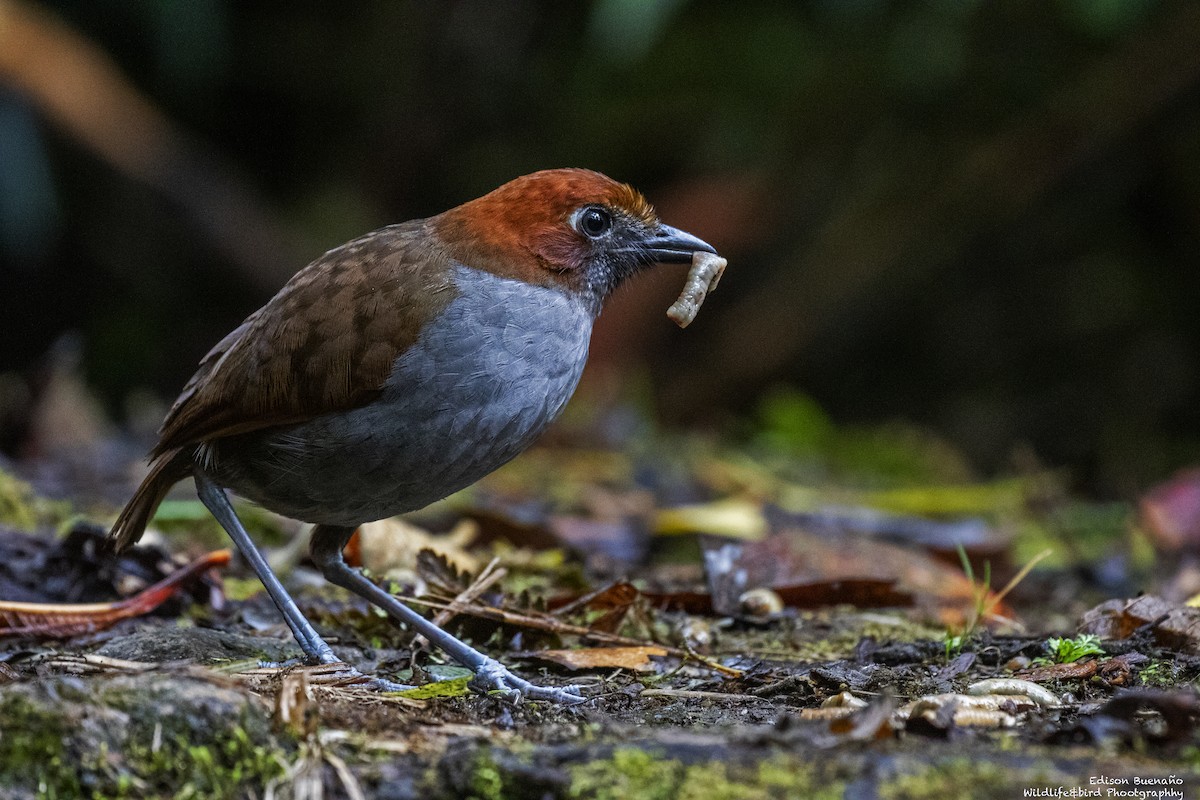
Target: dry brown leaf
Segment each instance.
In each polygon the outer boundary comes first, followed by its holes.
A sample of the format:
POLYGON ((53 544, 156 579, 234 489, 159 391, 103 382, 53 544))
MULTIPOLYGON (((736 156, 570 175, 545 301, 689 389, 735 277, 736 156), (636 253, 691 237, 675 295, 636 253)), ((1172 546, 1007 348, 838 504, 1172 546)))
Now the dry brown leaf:
POLYGON ((651 657, 666 657, 670 653, 666 648, 655 646, 633 646, 631 647, 606 647, 539 651, 534 655, 540 659, 552 662, 571 670, 592 669, 624 669, 640 672, 648 672, 656 670, 651 657))
POLYGON ((896 734, 893 719, 895 711, 895 699, 887 695, 877 698, 869 704, 855 709, 848 715, 832 718, 829 722, 829 732, 837 737, 839 741, 855 741, 862 742, 892 738, 896 734))
POLYGON ((1081 679, 1089 678, 1096 673, 1098 665, 1094 659, 1087 659, 1070 663, 1054 664, 1027 670, 1017 673, 1017 677, 1036 683, 1046 682, 1056 680, 1081 679))
MULTIPOLYGON (((805 608, 848 603, 861 607, 905 606, 915 604, 928 609, 948 625, 961 621, 976 605, 976 589, 959 568, 947 564, 923 552, 859 536, 826 537, 798 528, 782 530, 761 541, 751 542, 705 539, 705 565, 714 607, 718 613, 738 614, 737 600, 746 590, 766 586, 777 592, 787 606, 805 608)), ((1001 603, 995 603, 991 616, 1011 618, 1013 612, 1001 603)))
POLYGON ((1094 634, 1106 639, 1125 639, 1140 627, 1151 625, 1157 642, 1161 645, 1191 653, 1200 653, 1200 609, 1192 606, 1173 604, 1159 597, 1149 595, 1129 600, 1110 600, 1095 607, 1084 614, 1079 628, 1080 632, 1094 634))
POLYGON ((590 621, 589 627, 596 631, 611 633, 617 633, 630 610, 641 595, 638 589, 632 584, 625 581, 617 581, 577 598, 564 602, 552 601, 549 605, 555 617, 563 618, 580 610, 603 611, 601 616, 590 621))
POLYGON ((1088 633, 1096 635, 1103 639, 1124 639, 1131 635, 1136 629, 1168 615, 1176 606, 1156 596, 1147 595, 1130 600, 1114 599, 1100 604, 1084 613, 1078 629, 1080 633, 1088 633))
POLYGON ((1111 658, 1100 664, 1098 671, 1101 678, 1111 686, 1121 686, 1126 685, 1133 679, 1133 668, 1150 661, 1150 657, 1136 651, 1132 651, 1111 658))
POLYGON ((175 594, 181 586, 210 569, 227 565, 231 557, 230 550, 218 550, 201 557, 133 596, 120 602, 67 604, 33 603, 0 601, 0 636, 21 636, 64 637, 103 630, 124 619, 140 616, 149 613, 175 594))
POLYGON ((374 574, 383 575, 393 572, 413 572, 416 568, 418 554, 427 548, 442 556, 461 572, 477 573, 483 564, 465 549, 476 541, 478 530, 477 525, 465 519, 446 534, 435 534, 399 518, 391 518, 361 525, 350 546, 356 546, 360 565, 370 569, 374 574))

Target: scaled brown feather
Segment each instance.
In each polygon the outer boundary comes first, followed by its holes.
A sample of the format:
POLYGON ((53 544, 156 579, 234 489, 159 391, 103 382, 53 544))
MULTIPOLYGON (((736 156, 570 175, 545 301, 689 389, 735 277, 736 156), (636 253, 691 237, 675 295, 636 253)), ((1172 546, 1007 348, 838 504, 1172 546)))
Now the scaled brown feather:
POLYGON ((168 413, 151 456, 151 470, 115 524, 109 539, 119 548, 136 541, 171 485, 191 474, 198 445, 227 437, 298 422, 367 405, 382 391, 397 358, 417 341, 427 322, 442 312, 457 293, 450 270, 455 262, 535 284, 569 283, 583 279, 571 269, 583 257, 582 241, 564 224, 572 212, 586 202, 603 202, 650 223, 656 221, 652 207, 632 188, 593 171, 565 168, 522 177, 490 193, 427 220, 415 220, 377 230, 330 251, 294 275, 277 294, 208 352, 168 413))
POLYGON ((396 358, 416 341, 426 320, 443 310, 456 293, 447 273, 451 259, 433 245, 420 220, 381 229, 328 252, 295 275, 282 290, 209 352, 166 417, 151 457, 209 440, 307 420, 320 414, 346 410, 367 404, 383 388, 396 358))
POLYGON ((109 533, 108 541, 115 551, 120 552, 140 539, 148 523, 172 486, 192 473, 192 460, 190 454, 176 448, 159 454, 152 462, 150 471, 139 486, 131 500, 126 504, 109 533))
POLYGON ((448 275, 450 260, 419 220, 383 228, 326 253, 294 276, 279 293, 222 340, 205 356, 167 415, 151 455, 151 469, 111 529, 108 540, 118 551, 137 541, 171 486, 191 474, 196 445, 211 440, 260 429, 305 421, 323 413, 346 410, 368 403, 382 388, 397 357, 415 343, 427 318, 441 312, 456 293, 448 275), (344 315, 345 308, 357 309, 351 317, 344 315))

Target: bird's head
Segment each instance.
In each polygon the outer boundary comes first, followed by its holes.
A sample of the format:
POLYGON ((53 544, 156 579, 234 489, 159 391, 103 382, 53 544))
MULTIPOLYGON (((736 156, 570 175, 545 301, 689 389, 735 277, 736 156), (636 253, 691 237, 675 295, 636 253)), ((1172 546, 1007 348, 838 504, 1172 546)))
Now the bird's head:
POLYGON ((467 266, 538 285, 560 285, 599 305, 625 278, 654 263, 690 262, 694 251, 716 252, 712 246, 692 235, 662 223, 644 197, 634 189, 597 172, 581 169, 557 169, 536 172, 516 179, 483 196, 434 217, 429 222, 455 260, 467 266))

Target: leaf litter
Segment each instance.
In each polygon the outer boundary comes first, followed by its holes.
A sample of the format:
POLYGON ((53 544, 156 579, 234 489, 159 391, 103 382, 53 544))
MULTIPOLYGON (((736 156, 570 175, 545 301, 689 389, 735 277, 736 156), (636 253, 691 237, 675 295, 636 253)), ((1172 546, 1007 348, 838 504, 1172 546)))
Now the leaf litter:
MULTIPOLYGON (((1100 589, 1077 564, 1035 560, 1047 543, 1062 551, 1060 513, 1079 506, 1050 476, 1034 474, 990 484, 897 483, 884 488, 808 480, 802 472, 776 471, 772 454, 695 441, 616 454, 563 443, 539 448, 481 485, 406 519, 363 526, 347 556, 450 628, 539 681, 587 683, 592 700, 576 710, 471 694, 467 677, 365 605, 313 579, 303 563, 291 572, 298 600, 350 662, 416 690, 382 694, 332 668, 297 665, 287 635, 259 594, 225 598, 220 580, 173 526, 157 548, 122 564, 108 563, 84 533, 0 529, 0 586, 26 604, 95 603, 144 611, 139 597, 189 559, 204 577, 140 620, 104 619, 113 628, 29 625, 24 615, 0 639, 0 708, 8 691, 68 678, 101 689, 114 680, 179 680, 195 692, 198 673, 247 696, 279 732, 283 771, 258 785, 277 794, 321 785, 327 792, 368 796, 408 774, 416 796, 450 796, 449 765, 464 763, 509 787, 523 775, 549 786, 548 796, 573 797, 571 763, 610 759, 618 776, 622 749, 633 747, 656 758, 738 763, 781 757, 834 781, 850 782, 874 759, 891 759, 908 776, 964 756, 999 766, 1042 761, 1046 775, 1063 777, 1066 757, 1080 774, 1099 768, 1129 774, 1191 774, 1200 743, 1194 682, 1200 675, 1200 618, 1185 596, 1134 595, 1155 578, 1154 561, 1137 563, 1137 520, 1152 519, 1151 541, 1171 557, 1190 548, 1188 490, 1151 493, 1107 547, 1132 554, 1124 576, 1100 589), (1064 643, 1090 633, 1103 647, 1066 663, 1045 663, 1064 643), (203 643, 195 652, 154 645, 169 630, 173 642, 220 633, 234 657, 203 643), (1138 748, 1139 761, 1111 761, 1111 751, 1078 749, 1099 745, 1138 748), (808 745, 835 756, 814 761, 808 745)), ((1156 585, 1171 589, 1175 575, 1162 575, 1156 585)), ((246 574, 234 563, 224 575, 246 574)))

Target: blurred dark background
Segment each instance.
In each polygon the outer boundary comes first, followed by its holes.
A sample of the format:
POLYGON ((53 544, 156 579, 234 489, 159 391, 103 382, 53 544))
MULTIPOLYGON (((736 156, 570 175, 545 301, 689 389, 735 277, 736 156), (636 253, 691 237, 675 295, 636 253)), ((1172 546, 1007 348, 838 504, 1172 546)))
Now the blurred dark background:
POLYGON ((253 2, 249 0, 17 0, 0 5, 0 450, 15 458, 35 454, 71 425, 38 423, 39 404, 58 375, 80 375, 101 406, 95 417, 128 426, 161 413, 205 351, 311 258, 355 235, 388 223, 436 213, 537 168, 586 165, 639 186, 669 222, 712 241, 732 265, 690 330, 675 331, 662 314, 682 282, 682 269, 663 269, 626 290, 601 321, 585 391, 608 403, 633 385, 650 387, 657 418, 670 425, 754 419, 765 392, 795 386, 840 425, 901 421, 935 431, 985 476, 1013 470, 1015 457, 1064 468, 1097 496, 1130 496, 1200 453, 1200 270, 1200 3, 1164 0, 719 2, 699 0, 600 0, 596 2, 253 2))

